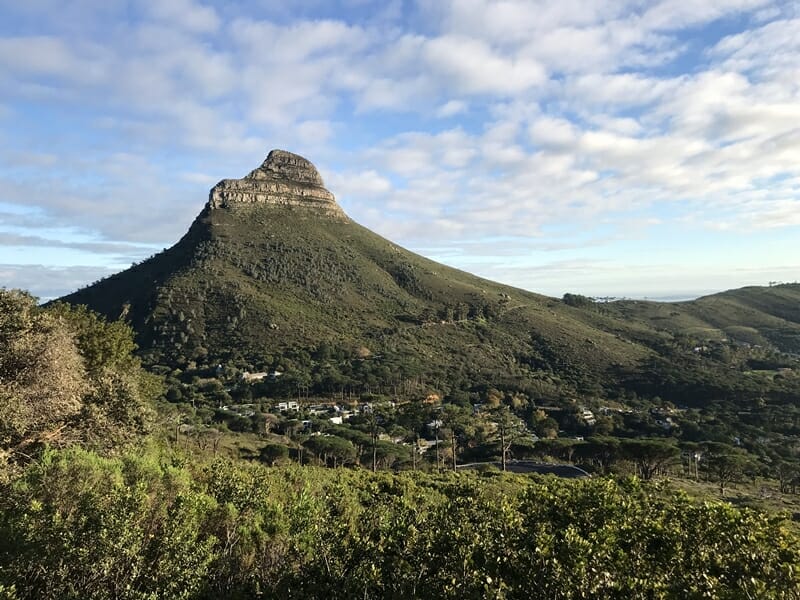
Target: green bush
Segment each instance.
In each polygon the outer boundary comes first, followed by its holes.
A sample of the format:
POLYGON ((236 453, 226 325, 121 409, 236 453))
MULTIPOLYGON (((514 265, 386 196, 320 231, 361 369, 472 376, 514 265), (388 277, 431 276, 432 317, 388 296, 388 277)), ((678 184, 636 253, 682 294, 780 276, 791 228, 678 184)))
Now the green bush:
POLYGON ((277 468, 220 460, 194 471, 155 451, 108 460, 82 450, 50 452, 2 490, 0 505, 0 598, 282 598, 798 598, 800 550, 781 518, 720 503, 700 503, 685 496, 638 480, 566 480, 498 474, 487 478, 464 472, 434 475, 291 466, 277 468))
POLYGON ((44 454, 40 462, 29 466, 23 477, 13 483, 3 498, 0 526, 0 584, 16 586, 19 598, 108 598, 131 599, 163 597, 174 598, 197 597, 215 554, 216 540, 204 526, 207 516, 214 508, 214 500, 195 489, 188 472, 176 467, 162 466, 156 459, 131 455, 116 460, 104 459, 80 449, 44 454))

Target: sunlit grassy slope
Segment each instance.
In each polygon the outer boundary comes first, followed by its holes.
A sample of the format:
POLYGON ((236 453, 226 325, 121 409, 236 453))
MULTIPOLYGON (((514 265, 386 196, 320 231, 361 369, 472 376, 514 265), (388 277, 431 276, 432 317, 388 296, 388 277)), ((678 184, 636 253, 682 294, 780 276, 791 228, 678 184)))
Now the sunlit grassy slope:
POLYGON ((768 346, 772 345, 785 352, 800 353, 800 284, 785 284, 769 287, 747 287, 703 297, 693 301, 676 303, 664 303, 637 301, 616 302, 609 305, 614 315, 674 334, 684 334, 697 339, 729 339, 738 342, 768 346))
POLYGON ((353 222, 332 219, 305 209, 252 204, 204 210, 178 244, 142 263, 64 298, 69 303, 85 304, 114 319, 122 315, 133 323, 146 356, 153 362, 174 363, 195 359, 245 359, 256 365, 268 363, 270 358, 299 348, 311 351, 324 343, 356 353, 417 361, 425 372, 468 379, 484 371, 512 378, 546 371, 581 385, 606 382, 612 373, 636 367, 679 333, 705 339, 728 337, 797 351, 800 334, 800 286, 743 289, 684 303, 623 302, 575 307, 558 300, 482 279, 413 254, 353 222))

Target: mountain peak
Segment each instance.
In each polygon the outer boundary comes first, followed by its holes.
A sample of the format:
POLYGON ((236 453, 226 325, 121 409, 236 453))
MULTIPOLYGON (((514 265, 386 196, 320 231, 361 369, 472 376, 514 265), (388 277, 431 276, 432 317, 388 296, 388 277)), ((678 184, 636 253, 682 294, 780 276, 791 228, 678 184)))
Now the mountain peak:
POLYGON ((242 179, 227 179, 220 182, 210 190, 209 205, 212 209, 231 207, 250 204, 262 204, 307 209, 338 219, 347 219, 345 214, 336 202, 334 195, 324 187, 324 182, 313 163, 301 156, 284 150, 275 149, 270 152, 260 167, 252 171, 242 179))
POLYGON ((267 176, 285 177, 293 181, 325 188, 323 180, 313 163, 301 156, 284 150, 275 149, 270 152, 260 167, 249 174, 246 178, 258 178, 267 176))

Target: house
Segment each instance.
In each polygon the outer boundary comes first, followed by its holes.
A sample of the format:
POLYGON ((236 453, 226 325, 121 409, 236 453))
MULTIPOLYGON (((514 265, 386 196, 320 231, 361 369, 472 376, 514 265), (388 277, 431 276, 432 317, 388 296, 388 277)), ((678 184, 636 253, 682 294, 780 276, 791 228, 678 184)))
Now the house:
POLYGON ((592 411, 586 408, 582 408, 580 414, 581 417, 587 425, 592 426, 596 425, 596 419, 592 411))
POLYGON ((343 417, 341 416, 334 416, 329 419, 331 423, 338 425, 341 425, 343 422, 343 417))
POLYGON ((288 411, 292 410, 295 411, 299 410, 299 403, 296 401, 286 401, 280 402, 277 406, 278 410, 283 411, 288 411))
POLYGON ((418 440, 418 441, 416 446, 419 454, 425 454, 429 450, 437 445, 437 440, 429 440, 422 438, 418 440))
POLYGON ((270 375, 266 372, 252 373, 245 371, 241 375, 241 380, 247 383, 251 383, 264 380, 270 375))
POLYGON ((441 404, 441 398, 439 394, 435 393, 429 393, 423 401, 424 404, 429 405, 441 404))
POLYGON ((244 417, 250 417, 256 414, 253 409, 254 405, 250 404, 242 404, 240 405, 226 405, 220 406, 221 410, 235 414, 244 417))
POLYGON ((669 430, 676 426, 676 425, 672 418, 668 416, 664 419, 657 419, 655 422, 656 424, 666 430, 669 430))
POLYGON ((433 432, 438 430, 442 427, 443 423, 443 421, 439 419, 435 419, 427 424, 428 429, 433 432))

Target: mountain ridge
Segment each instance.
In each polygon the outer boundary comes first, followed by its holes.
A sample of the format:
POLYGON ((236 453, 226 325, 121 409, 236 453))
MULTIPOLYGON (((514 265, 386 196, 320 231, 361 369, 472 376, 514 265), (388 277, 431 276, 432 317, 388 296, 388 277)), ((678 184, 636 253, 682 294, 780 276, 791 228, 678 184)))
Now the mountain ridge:
POLYGON ((63 302, 86 305, 112 319, 122 316, 132 323, 147 363, 178 366, 227 361, 255 368, 310 364, 321 347, 333 347, 340 356, 380 355, 385 379, 419 373, 451 390, 478 381, 485 385, 513 382, 519 387, 566 386, 576 394, 620 387, 620 373, 631 373, 677 346, 705 342, 709 330, 713 339, 741 335, 743 340, 793 352, 800 337, 800 325, 732 300, 725 301, 731 315, 722 320, 713 312, 714 296, 688 303, 666 304, 631 301, 603 304, 573 294, 560 300, 483 279, 412 253, 352 221, 338 205, 310 161, 285 151, 273 151, 259 168, 240 180, 224 180, 211 189, 208 201, 185 235, 174 246, 127 270, 64 297, 63 302), (763 329, 751 328, 744 319, 755 319, 763 329))

